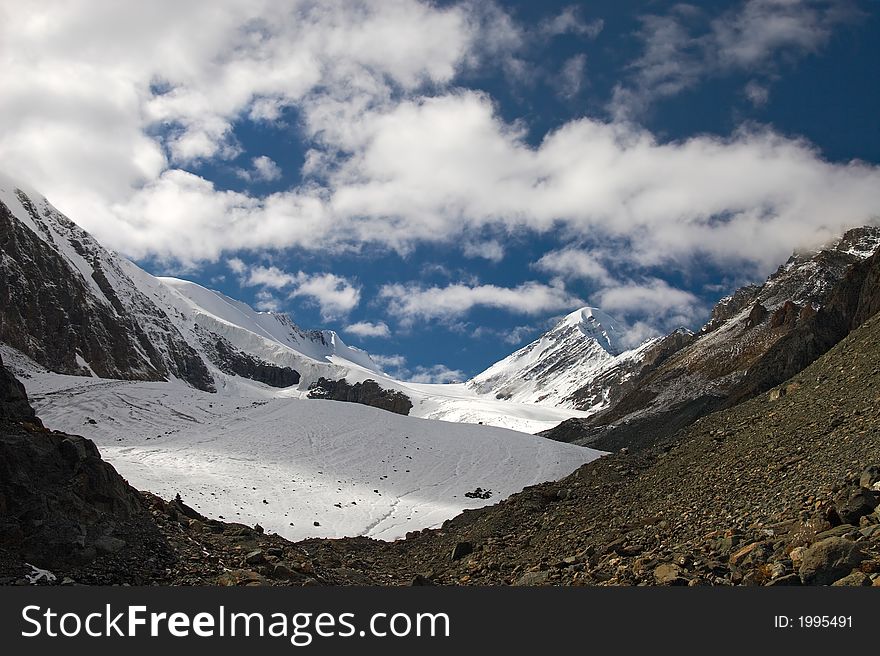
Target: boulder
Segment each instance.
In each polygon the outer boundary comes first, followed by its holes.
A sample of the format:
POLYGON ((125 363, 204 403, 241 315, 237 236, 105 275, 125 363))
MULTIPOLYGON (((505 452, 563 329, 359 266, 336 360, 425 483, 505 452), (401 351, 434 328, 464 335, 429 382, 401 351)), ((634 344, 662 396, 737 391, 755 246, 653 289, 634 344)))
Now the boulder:
POLYGON ((804 551, 799 569, 799 574, 803 583, 815 585, 829 585, 847 575, 864 560, 864 556, 856 543, 841 537, 830 537, 814 544, 804 551))

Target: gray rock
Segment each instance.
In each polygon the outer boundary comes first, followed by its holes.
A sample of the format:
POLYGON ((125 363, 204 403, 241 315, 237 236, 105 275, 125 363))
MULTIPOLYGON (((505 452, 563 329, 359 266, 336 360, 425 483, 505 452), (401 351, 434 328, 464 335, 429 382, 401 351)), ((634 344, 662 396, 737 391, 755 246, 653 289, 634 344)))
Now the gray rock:
POLYGON ((245 557, 245 562, 250 565, 261 564, 265 559, 263 550, 257 549, 248 553, 245 557))
POLYGON ((798 574, 789 574, 772 580, 765 585, 769 587, 782 586, 799 586, 803 584, 798 574))
POLYGON ((815 585, 829 585, 848 574, 864 560, 864 556, 857 544, 842 537, 830 537, 815 543, 805 550, 802 557, 799 573, 803 583, 815 585))
POLYGON ((859 482, 859 485, 864 488, 872 488, 876 483, 880 482, 880 466, 874 465, 867 467, 862 471, 859 482))
POLYGON ((842 521, 849 524, 858 524, 860 517, 871 514, 880 502, 880 493, 862 487, 850 495, 844 503, 838 505, 837 511, 842 521))

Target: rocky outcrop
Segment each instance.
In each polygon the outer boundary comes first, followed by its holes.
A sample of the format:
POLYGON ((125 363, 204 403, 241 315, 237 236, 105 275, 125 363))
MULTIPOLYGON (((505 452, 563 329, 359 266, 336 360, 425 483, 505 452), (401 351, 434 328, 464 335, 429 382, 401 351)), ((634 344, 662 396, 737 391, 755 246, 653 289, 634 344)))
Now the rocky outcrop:
POLYGON ((28 403, 23 387, 0 363, 0 531, 0 580, 9 562, 23 560, 39 567, 82 566, 102 557, 117 557, 130 544, 137 543, 141 548, 162 542, 153 523, 143 509, 141 497, 110 465, 103 461, 94 443, 84 438, 46 430, 40 425, 28 403))
POLYGON ((300 380, 300 373, 289 367, 281 367, 246 353, 236 348, 227 340, 203 329, 200 333, 200 339, 207 355, 218 368, 225 373, 239 376, 260 382, 275 388, 285 388, 298 384, 300 380))
POLYGON ((408 415, 413 405, 410 399, 403 392, 381 388, 376 381, 369 379, 361 383, 349 384, 345 379, 334 381, 321 377, 309 387, 308 397, 312 399, 323 399, 358 403, 375 407, 402 415, 408 415))
POLYGON ((2 359, 0 357, 0 421, 25 421, 40 424, 32 407, 30 406, 24 386, 4 367, 2 359))

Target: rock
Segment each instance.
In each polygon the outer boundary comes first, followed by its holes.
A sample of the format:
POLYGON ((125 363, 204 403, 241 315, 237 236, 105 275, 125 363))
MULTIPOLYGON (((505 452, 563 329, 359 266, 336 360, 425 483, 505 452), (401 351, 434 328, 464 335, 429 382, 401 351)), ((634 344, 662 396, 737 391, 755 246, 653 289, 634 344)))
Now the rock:
POLYGON ((284 550, 279 547, 269 547, 266 552, 268 556, 272 556, 280 558, 284 556, 284 550))
POLYGON ((549 578, 549 571, 535 571, 533 572, 527 572, 517 579, 513 584, 515 586, 536 586, 545 584, 549 578))
POLYGON ((815 539, 816 542, 832 537, 842 537, 851 533, 857 529, 857 527, 851 524, 847 523, 816 534, 815 539))
POLYGON ((767 547, 765 543, 761 542, 756 542, 747 545, 739 549, 731 555, 729 561, 731 565, 737 567, 750 562, 763 562, 766 555, 767 547))
POLYGON ((421 574, 416 574, 411 580, 409 585, 412 587, 432 586, 436 585, 429 578, 421 574))
POLYGON ((850 495, 845 502, 837 507, 838 513, 844 523, 851 524, 858 524, 859 519, 863 516, 871 514, 880 502, 880 493, 862 487, 850 495))
POLYGON ((455 545, 451 554, 451 559, 455 561, 459 560, 472 553, 473 551, 473 547, 472 543, 468 542, 460 542, 455 545))
POLYGON ((351 385, 344 379, 334 381, 321 377, 309 386, 308 398, 333 400, 358 403, 380 408, 392 412, 403 415, 408 415, 412 407, 412 403, 408 396, 399 391, 384 389, 374 380, 370 379, 351 385))
POLYGON ((803 585, 799 575, 793 573, 772 580, 765 584, 767 586, 798 586, 803 585))
POLYGON ((867 467, 862 471, 859 481, 859 485, 863 488, 872 488, 876 483, 880 482, 880 466, 874 465, 867 467))
POLYGON ((771 390, 769 396, 769 401, 776 401, 786 395, 786 390, 783 388, 776 388, 778 389, 771 390))
POLYGON ((831 537, 822 540, 809 547, 804 551, 799 571, 802 582, 806 584, 821 585, 829 585, 840 578, 849 574, 865 558, 857 544, 841 537, 831 537))
POLYGON ((262 549, 257 549, 248 553, 245 557, 245 562, 250 565, 254 565, 262 563, 265 561, 264 553, 262 549))
POLYGON ((653 572, 656 583, 660 585, 687 585, 688 581, 681 576, 682 570, 679 566, 672 563, 664 563, 657 566, 653 572))
POLYGON ((857 570, 844 577, 839 579, 832 584, 832 586, 839 587, 860 587, 871 586, 872 584, 870 577, 866 574, 857 570))
POLYGON ((791 550, 789 556, 794 566, 798 568, 803 556, 803 554, 806 549, 802 545, 791 550))
POLYGON ((271 574, 272 578, 282 580, 289 580, 297 577, 297 574, 290 568, 283 563, 279 563, 274 566, 271 574))

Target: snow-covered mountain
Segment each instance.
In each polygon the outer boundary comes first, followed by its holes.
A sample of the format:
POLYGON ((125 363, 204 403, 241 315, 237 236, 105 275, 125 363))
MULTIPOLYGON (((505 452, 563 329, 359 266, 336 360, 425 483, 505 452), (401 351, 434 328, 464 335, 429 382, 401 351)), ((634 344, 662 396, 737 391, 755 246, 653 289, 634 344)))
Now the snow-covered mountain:
POLYGON ((558 406, 565 404, 566 398, 586 380, 608 367, 623 350, 619 345, 623 335, 615 320, 597 308, 585 307, 567 315, 550 330, 536 340, 493 365, 467 382, 467 386, 480 394, 493 396, 498 399, 558 406))
POLYGON ((181 380, 207 392, 227 383, 230 376, 246 378, 275 387, 306 386, 320 376, 340 378, 352 369, 378 374, 379 368, 364 351, 347 346, 334 331, 303 331, 284 314, 255 311, 247 305, 187 281, 152 276, 128 260, 109 251, 52 206, 44 197, 4 177, 0 177, 0 236, 2 240, 0 296, 4 303, 0 339, 52 370, 61 373, 136 380, 181 380))
POLYGON ((145 381, 180 380, 202 391, 238 390, 249 385, 267 386, 282 398, 305 396, 311 384, 322 378, 358 383, 372 378, 384 389, 402 393, 413 402, 412 416, 460 422, 480 423, 530 432, 548 429, 568 418, 585 414, 574 410, 499 400, 463 385, 421 385, 397 381, 383 373, 366 352, 348 345, 332 330, 303 331, 283 313, 257 312, 248 305, 186 280, 154 277, 130 261, 106 249, 56 209, 40 194, 0 175, 0 297, 4 304, 0 317, 0 340, 56 373, 145 381))
POLYGON ((389 539, 439 524, 463 510, 491 504, 531 484, 562 477, 602 453, 480 423, 533 432, 553 426, 573 414, 568 410, 482 399, 462 385, 415 385, 388 378, 365 351, 348 346, 333 330, 304 331, 283 314, 258 312, 245 304, 188 281, 152 276, 126 259, 107 250, 35 192, 0 177, 0 345, 5 363, 25 384, 47 427, 95 439, 106 459, 136 486, 171 498, 179 492, 187 502, 212 517, 256 523, 290 538, 368 535, 389 539), (310 384, 320 378, 358 383, 372 378, 384 389, 400 392, 413 402, 412 418, 353 403, 306 399, 310 384), (469 425, 429 421, 417 417, 464 419, 469 425))

